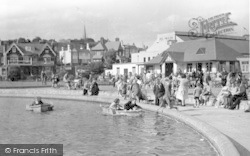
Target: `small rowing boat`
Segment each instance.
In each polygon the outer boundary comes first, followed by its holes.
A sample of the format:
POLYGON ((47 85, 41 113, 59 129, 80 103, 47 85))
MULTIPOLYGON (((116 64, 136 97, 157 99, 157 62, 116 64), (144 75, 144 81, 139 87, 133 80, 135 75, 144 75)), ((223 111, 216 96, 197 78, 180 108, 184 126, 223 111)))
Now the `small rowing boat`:
POLYGON ((107 106, 100 105, 100 106, 102 109, 102 113, 106 115, 109 115, 118 116, 116 115, 120 116, 118 115, 123 116, 123 115, 126 116, 141 116, 143 112, 142 109, 132 110, 118 110, 112 109, 107 106))
POLYGON ((26 105, 26 110, 37 112, 43 112, 52 111, 54 106, 51 104, 50 104, 44 103, 46 104, 32 105, 26 105))

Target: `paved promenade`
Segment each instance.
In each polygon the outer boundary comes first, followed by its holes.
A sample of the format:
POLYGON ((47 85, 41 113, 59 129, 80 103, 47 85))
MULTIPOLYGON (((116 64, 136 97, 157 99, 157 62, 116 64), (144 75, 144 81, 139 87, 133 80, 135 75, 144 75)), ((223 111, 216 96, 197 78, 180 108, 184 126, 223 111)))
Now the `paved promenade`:
MULTIPOLYGON (((224 134, 229 137, 229 138, 235 145, 239 151, 241 155, 245 156, 250 155, 250 113, 245 113, 241 110, 229 110, 221 108, 217 108, 206 106, 202 106, 199 108, 193 108, 191 103, 187 103, 187 107, 178 107, 180 112, 182 112, 208 124, 213 127, 217 129, 224 134)), ((64 98, 85 99, 89 97, 82 96, 82 90, 67 90, 63 88, 56 89, 52 88, 25 88, 23 89, 0 89, 0 96, 11 96, 9 95, 17 96, 27 96, 32 97, 39 96, 43 96, 59 98, 62 97, 64 98)), ((117 97, 117 92, 116 94, 115 89, 110 86, 100 86, 100 93, 99 97, 101 97, 108 102, 117 97)), ((147 92, 153 99, 152 91, 148 90, 147 92)), ((88 98, 93 98, 92 96, 88 98)))

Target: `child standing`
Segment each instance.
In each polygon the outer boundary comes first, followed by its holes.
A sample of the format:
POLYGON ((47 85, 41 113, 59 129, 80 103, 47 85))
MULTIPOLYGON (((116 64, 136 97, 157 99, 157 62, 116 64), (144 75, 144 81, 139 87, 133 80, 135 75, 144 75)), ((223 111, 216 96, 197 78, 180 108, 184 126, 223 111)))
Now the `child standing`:
POLYGON ((195 101, 194 108, 197 107, 199 107, 200 103, 200 100, 199 100, 202 93, 202 90, 201 85, 198 81, 197 84, 194 90, 194 93, 193 93, 195 101))

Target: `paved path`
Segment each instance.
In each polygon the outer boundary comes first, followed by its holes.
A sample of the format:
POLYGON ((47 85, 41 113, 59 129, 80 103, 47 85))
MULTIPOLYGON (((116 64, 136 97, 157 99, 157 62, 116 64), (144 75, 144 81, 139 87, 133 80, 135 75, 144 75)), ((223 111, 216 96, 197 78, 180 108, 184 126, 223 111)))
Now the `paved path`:
MULTIPOLYGON (((201 106, 200 108, 193 108, 190 103, 185 107, 179 107, 179 111, 194 117, 208 124, 217 129, 229 137, 236 146, 239 151, 241 155, 250 155, 250 113, 245 113, 241 110, 229 110, 221 108, 217 108, 205 106, 201 106)), ((32 88, 28 89, 0 89, 0 95, 4 96, 5 95, 11 95, 36 96, 43 96, 47 95, 50 97, 68 97, 80 99, 83 98, 81 90, 66 90, 62 88, 58 89, 50 88, 32 88)), ((101 91, 99 96, 105 98, 109 98, 113 99, 118 96, 116 92, 114 92, 114 88, 107 86, 100 86, 101 91)), ((150 91, 148 94, 152 94, 150 91)))

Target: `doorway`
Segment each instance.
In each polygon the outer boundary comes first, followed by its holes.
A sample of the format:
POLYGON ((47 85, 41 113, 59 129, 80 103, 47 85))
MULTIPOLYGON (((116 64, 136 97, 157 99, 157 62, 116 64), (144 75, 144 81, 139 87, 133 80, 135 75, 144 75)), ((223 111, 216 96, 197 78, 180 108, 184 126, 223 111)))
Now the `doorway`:
POLYGON ((198 71, 202 71, 202 63, 197 63, 196 66, 196 70, 198 71))
POLYGON ((124 71, 124 75, 128 76, 128 69, 125 68, 124 71))
POLYGON ((165 77, 169 76, 173 71, 173 63, 166 63, 165 66, 165 77))

